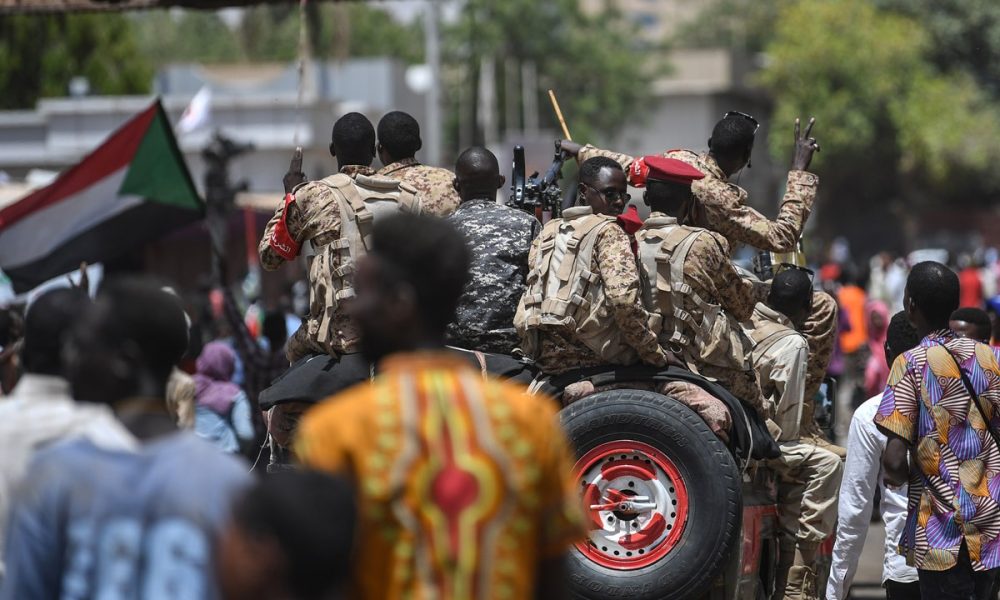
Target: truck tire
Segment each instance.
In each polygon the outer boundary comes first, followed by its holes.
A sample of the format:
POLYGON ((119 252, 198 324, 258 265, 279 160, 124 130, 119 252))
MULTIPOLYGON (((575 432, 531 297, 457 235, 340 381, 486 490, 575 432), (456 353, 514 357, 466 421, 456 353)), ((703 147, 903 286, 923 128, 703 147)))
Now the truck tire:
POLYGON ((731 453, 696 413, 674 399, 650 391, 612 390, 595 394, 562 409, 561 422, 577 454, 575 472, 583 498, 588 537, 571 550, 569 562, 571 596, 580 600, 602 600, 621 597, 636 600, 685 600, 705 596, 724 568, 740 537, 742 511, 741 476, 731 453))

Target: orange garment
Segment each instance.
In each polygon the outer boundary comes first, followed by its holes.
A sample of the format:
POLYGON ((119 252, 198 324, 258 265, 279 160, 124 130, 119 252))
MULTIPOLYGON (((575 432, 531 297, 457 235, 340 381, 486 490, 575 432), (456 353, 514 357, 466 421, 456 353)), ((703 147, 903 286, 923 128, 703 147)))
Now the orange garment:
POLYGON ((843 331, 840 335, 841 350, 846 354, 851 354, 859 350, 866 344, 868 339, 865 306, 867 299, 865 291, 860 286, 850 285, 844 285, 838 292, 838 302, 842 311, 847 315, 851 330, 843 331))
POLYGON ((347 473, 357 485, 359 513, 353 597, 364 599, 415 600, 533 597, 539 561, 560 556, 585 533, 568 444, 558 424, 554 400, 530 395, 520 386, 485 378, 461 359, 439 352, 394 355, 386 359, 373 383, 360 384, 322 403, 303 418, 294 448, 303 464, 326 471, 347 473))

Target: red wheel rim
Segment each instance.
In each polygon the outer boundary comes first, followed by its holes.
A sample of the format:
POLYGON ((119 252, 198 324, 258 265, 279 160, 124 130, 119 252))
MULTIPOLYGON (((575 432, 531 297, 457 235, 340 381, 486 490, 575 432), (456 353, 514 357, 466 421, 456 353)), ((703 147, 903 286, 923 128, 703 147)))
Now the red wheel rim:
POLYGON ((592 562, 617 570, 632 570, 648 566, 660 560, 674 548, 684 531, 688 513, 688 498, 686 486, 677 468, 666 455, 646 443, 627 440, 616 440, 593 448, 576 462, 575 471, 580 484, 589 532, 587 540, 576 544, 577 549, 592 562))

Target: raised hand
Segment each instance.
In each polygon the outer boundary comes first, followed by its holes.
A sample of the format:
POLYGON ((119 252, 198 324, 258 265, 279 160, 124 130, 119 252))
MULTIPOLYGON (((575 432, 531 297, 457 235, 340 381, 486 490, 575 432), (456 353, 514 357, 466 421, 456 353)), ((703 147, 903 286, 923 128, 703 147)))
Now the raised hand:
POLYGON ((302 166, 303 152, 302 147, 296 147, 291 160, 288 172, 283 176, 283 184, 285 193, 291 193, 296 186, 306 181, 305 175, 302 171, 302 166))
POLYGON ((814 137, 810 137, 816 119, 811 117, 804 132, 800 131, 800 120, 796 117, 794 130, 795 138, 795 150, 792 165, 792 170, 807 170, 810 164, 814 153, 820 151, 820 145, 814 137))

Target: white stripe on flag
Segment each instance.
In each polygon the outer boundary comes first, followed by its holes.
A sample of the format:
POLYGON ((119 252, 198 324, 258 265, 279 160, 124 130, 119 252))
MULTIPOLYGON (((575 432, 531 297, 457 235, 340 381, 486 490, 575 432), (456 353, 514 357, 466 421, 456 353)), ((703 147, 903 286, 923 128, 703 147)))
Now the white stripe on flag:
POLYGON ((0 268, 11 269, 41 259, 77 235, 143 202, 143 197, 131 195, 119 196, 118 192, 128 170, 127 165, 103 179, 73 195, 25 217, 6 229, 0 237, 0 268))

